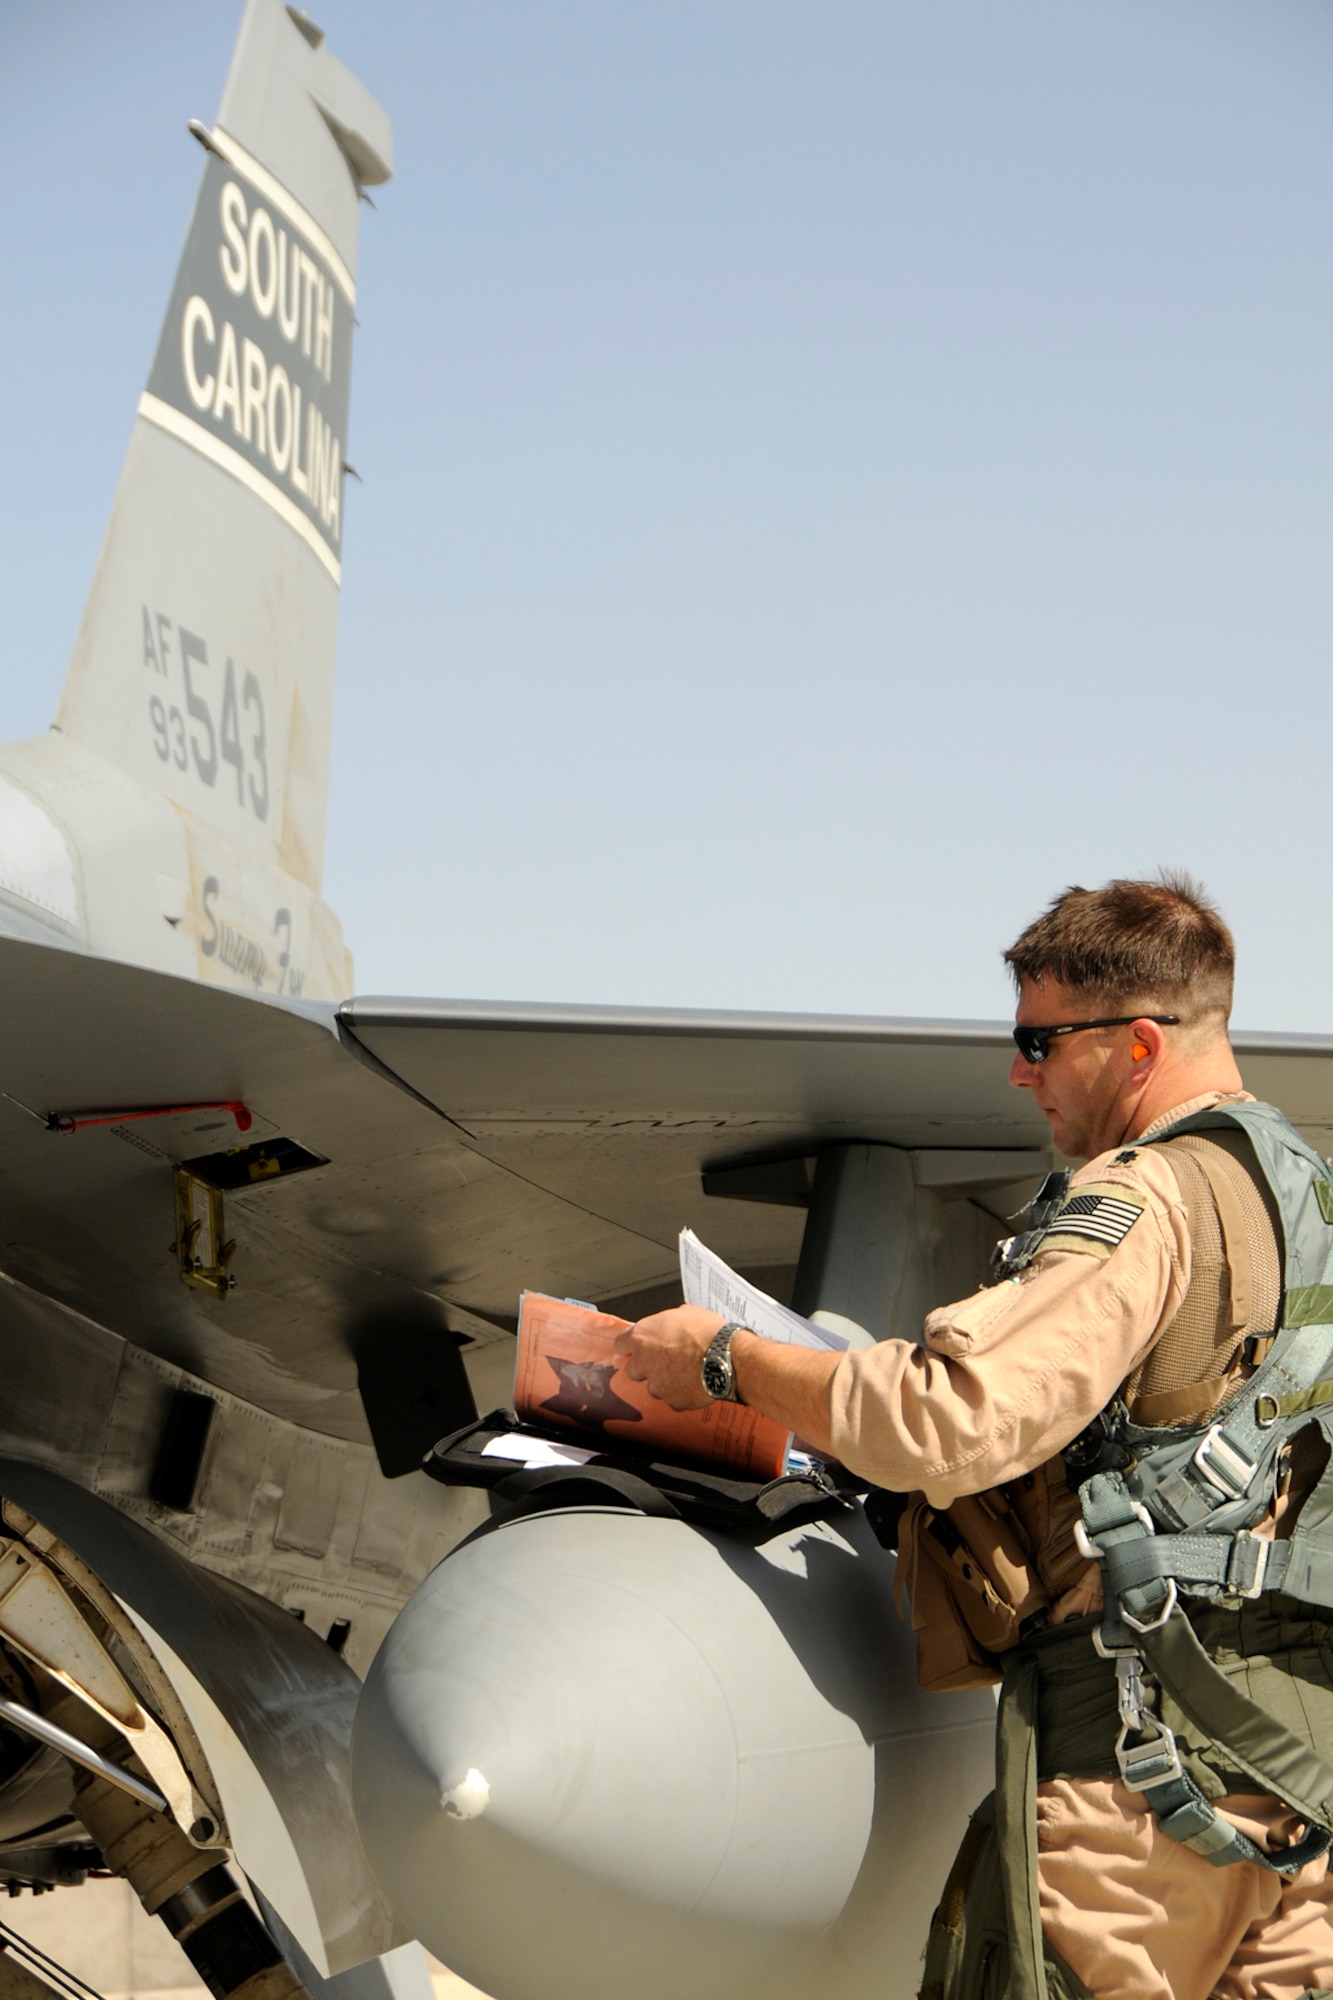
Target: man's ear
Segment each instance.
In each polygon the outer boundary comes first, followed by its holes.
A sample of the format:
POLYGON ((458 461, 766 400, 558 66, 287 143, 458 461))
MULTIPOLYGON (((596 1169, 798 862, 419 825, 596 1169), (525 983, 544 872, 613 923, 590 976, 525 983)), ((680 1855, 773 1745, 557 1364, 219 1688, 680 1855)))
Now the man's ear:
POLYGON ((1142 1075, 1151 1070, 1167 1048, 1166 1038, 1161 1024, 1145 1017, 1134 1019, 1131 1028, 1131 1053, 1136 1072, 1142 1075))

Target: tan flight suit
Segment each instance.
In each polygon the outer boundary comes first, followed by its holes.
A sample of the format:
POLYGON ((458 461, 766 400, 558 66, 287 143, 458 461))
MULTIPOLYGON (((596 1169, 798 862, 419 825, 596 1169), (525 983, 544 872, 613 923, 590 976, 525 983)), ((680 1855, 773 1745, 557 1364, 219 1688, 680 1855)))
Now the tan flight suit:
MULTIPOLYGON (((899 1572, 911 1595, 923 1685, 942 1689, 995 1681, 1002 1655, 1032 1633, 1101 1609, 1100 1574, 1073 1545, 1079 1509, 1059 1455, 1120 1392, 1140 1422, 1196 1421, 1250 1371, 1274 1325, 1282 1292, 1277 1217, 1252 1175, 1230 1167, 1210 1135, 1115 1149, 1080 1169, 1069 1192, 1107 1195, 1124 1229, 1118 1240, 1053 1232, 1026 1271, 927 1316, 922 1346, 894 1340, 843 1355, 831 1381, 832 1450, 853 1471, 887 1489, 916 1495, 904 1520, 899 1572), (967 1533, 975 1520, 986 1530, 989 1577, 972 1558, 967 1533), (967 1621, 949 1608, 962 1597, 967 1621)), ((1333 1985, 1333 1885, 1323 1858, 1288 1879, 1245 1862, 1218 1867, 1160 1831, 1144 1800, 1113 1775, 1080 1774, 1078 1697, 1058 1700, 1059 1643, 1047 1651, 1056 1670, 1047 1769, 1037 1788, 1037 1866, 1043 1935, 1098 2000, 1288 2000, 1333 1985)), ((1311 1701, 1317 1690, 1333 1724, 1333 1624, 1274 1616, 1255 1605, 1245 1651, 1254 1699, 1311 1701)), ((1244 1793, 1215 1765, 1206 1788, 1260 1844, 1288 1845, 1301 1826, 1280 1802, 1244 1793)), ((1175 1107, 1150 1132, 1223 1101, 1217 1092, 1175 1107)), ((1244 1140, 1224 1146, 1232 1160, 1245 1156, 1244 1140)))

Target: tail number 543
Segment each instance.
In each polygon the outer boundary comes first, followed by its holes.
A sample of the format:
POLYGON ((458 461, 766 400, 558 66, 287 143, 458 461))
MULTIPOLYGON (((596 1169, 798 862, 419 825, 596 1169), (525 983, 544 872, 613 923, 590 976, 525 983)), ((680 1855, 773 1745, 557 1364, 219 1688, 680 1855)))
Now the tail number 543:
POLYGON ((192 762, 202 783, 215 788, 222 762, 234 767, 239 804, 248 805, 261 823, 268 818, 270 792, 264 707, 261 686, 254 671, 245 671, 238 700, 238 679, 233 660, 228 656, 224 669, 220 714, 216 725, 206 690, 210 670, 205 642, 177 624, 176 637, 184 694, 184 711, 154 692, 148 703, 157 757, 184 772, 192 762), (242 742, 242 715, 248 747, 242 742))

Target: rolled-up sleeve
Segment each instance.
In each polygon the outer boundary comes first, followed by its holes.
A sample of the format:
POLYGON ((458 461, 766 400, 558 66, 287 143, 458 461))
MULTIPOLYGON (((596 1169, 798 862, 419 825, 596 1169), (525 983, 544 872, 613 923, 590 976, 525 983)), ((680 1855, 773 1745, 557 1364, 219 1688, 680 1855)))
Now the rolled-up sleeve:
POLYGON ((1089 1236, 1086 1251, 1061 1235, 1018 1278, 1006 1280, 928 1316, 922 1345, 894 1339, 842 1355, 831 1381, 830 1423, 833 1452, 850 1470, 879 1485, 898 1491, 921 1490, 936 1508, 1034 1470, 1070 1442, 1106 1405, 1173 1318, 1189 1285, 1190 1261, 1188 1221, 1175 1177, 1164 1155, 1148 1147, 1124 1164, 1104 1156, 1081 1169, 1070 1188, 1123 1189, 1136 1218, 1110 1250, 1089 1236))

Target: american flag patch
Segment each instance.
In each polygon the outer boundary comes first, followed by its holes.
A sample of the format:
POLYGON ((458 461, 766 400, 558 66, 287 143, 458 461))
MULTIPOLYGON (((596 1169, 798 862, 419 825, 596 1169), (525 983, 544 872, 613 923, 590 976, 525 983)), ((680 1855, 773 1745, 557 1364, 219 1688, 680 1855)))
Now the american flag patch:
POLYGON ((1072 1196, 1050 1225, 1050 1236, 1076 1236, 1112 1248, 1119 1244, 1143 1211, 1143 1203, 1103 1193, 1080 1193, 1072 1196))

